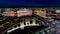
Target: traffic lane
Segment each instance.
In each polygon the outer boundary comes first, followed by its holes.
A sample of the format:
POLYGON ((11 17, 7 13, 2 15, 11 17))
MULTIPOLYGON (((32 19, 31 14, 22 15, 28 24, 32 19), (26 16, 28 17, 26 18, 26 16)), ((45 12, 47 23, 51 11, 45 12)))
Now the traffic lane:
POLYGON ((51 24, 52 30, 54 28, 56 30, 56 34, 60 33, 60 20, 56 20, 51 23, 55 23, 53 24, 51 24))

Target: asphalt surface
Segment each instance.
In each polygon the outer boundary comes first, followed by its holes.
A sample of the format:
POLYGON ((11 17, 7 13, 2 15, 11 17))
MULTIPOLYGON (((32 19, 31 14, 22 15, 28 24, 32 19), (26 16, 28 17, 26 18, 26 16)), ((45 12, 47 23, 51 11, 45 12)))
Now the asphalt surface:
POLYGON ((60 34, 60 20, 55 20, 55 21, 53 21, 50 23, 50 29, 46 29, 46 32, 42 31, 43 33, 42 34, 60 34), (47 31, 48 31, 48 32, 47 31), (47 33, 46 33, 47 32, 47 33))
POLYGON ((35 32, 35 34, 60 34, 60 20, 54 20, 56 21, 52 21, 49 28, 48 28, 44 30, 35 32))
POLYGON ((56 20, 52 22, 54 24, 51 24, 52 29, 55 29, 56 33, 56 34, 60 34, 60 20, 56 20))

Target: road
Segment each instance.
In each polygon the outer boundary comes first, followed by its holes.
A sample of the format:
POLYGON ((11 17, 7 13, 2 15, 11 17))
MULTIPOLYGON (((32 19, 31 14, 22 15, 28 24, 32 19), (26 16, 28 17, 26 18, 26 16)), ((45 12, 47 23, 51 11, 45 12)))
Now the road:
POLYGON ((40 34, 38 33, 43 34, 60 34, 60 20, 56 20, 51 23, 53 24, 50 24, 50 28, 48 28, 44 30, 35 32, 35 34, 40 34))
POLYGON ((51 24, 52 30, 54 28, 56 30, 56 34, 60 34, 60 20, 56 20, 52 22, 54 24, 51 24))

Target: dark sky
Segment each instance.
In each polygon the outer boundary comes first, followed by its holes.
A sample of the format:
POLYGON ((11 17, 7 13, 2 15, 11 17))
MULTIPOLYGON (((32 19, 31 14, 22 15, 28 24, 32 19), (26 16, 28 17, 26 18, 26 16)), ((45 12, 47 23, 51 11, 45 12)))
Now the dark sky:
POLYGON ((0 4, 2 4, 0 6, 7 6, 7 7, 11 6, 9 7, 14 6, 48 6, 46 7, 50 6, 54 7, 55 6, 59 6, 60 8, 60 0, 0 0, 0 4))

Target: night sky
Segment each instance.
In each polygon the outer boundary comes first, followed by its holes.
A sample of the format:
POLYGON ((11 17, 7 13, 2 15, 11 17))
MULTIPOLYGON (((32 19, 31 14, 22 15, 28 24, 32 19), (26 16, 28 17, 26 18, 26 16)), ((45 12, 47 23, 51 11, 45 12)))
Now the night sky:
POLYGON ((60 7, 60 0, 0 0, 0 5, 1 3, 0 8, 1 6, 4 7, 13 7, 26 6, 31 6, 40 7, 38 6, 43 7, 60 7))

